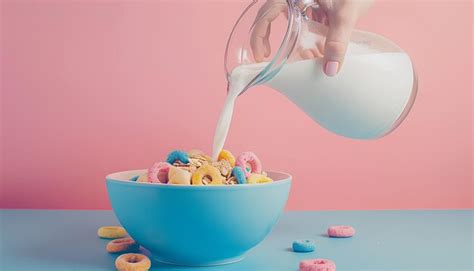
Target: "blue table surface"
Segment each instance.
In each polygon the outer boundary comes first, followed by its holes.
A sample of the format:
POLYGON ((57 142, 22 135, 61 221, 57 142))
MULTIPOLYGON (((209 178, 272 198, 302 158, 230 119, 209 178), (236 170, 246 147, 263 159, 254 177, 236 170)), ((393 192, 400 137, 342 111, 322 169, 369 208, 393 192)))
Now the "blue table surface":
MULTIPOLYGON (((452 210, 448 211, 336 211, 288 212, 284 214, 272 232, 261 244, 251 251, 243 261, 237 263, 215 267, 195 268, 165 265, 154 261, 151 270, 273 270, 297 271, 299 260, 315 258, 328 258, 336 261, 337 271, 346 270, 473 270, 473 262, 474 210, 452 210), (353 238, 343 239, 328 238, 325 233, 328 225, 345 224, 351 225, 358 231, 353 238), (307 253, 295 253, 290 250, 293 239, 310 238, 316 240, 317 248, 315 252, 307 253)), ((114 261, 117 256, 109 254, 105 251, 105 246, 108 241, 97 237, 96 232, 99 226, 118 224, 112 211, 1 210, 0 211, 0 270, 115 270, 114 261)))

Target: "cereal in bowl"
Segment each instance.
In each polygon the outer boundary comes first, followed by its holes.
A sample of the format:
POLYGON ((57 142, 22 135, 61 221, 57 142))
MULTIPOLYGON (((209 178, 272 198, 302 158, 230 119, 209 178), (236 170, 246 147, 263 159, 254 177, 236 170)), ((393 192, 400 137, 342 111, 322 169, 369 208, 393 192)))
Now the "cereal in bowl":
POLYGON ((216 161, 212 161, 211 157, 199 150, 193 150, 186 152, 179 150, 173 150, 168 155, 164 161, 160 161, 155 163, 148 169, 147 173, 141 176, 136 176, 132 179, 140 182, 166 184, 175 185, 228 185, 251 184, 259 184, 268 183, 273 181, 262 169, 262 165, 258 157, 252 152, 245 152, 236 157, 229 150, 222 150, 216 161))

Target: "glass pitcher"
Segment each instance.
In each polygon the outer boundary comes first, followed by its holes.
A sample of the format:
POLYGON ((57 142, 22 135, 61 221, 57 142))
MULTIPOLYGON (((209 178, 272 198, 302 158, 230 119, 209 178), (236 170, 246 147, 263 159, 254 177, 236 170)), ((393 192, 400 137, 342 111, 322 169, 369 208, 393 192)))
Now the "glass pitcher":
POLYGON ((244 11, 233 28, 228 41, 225 54, 225 70, 229 82, 237 70, 248 69, 256 70, 255 75, 246 82, 246 86, 240 94, 253 86, 265 84, 280 92, 304 111, 315 121, 330 131, 346 137, 360 139, 372 139, 382 137, 397 128, 407 115, 415 100, 417 89, 417 80, 415 71, 410 58, 402 49, 388 39, 376 34, 357 30, 353 31, 344 62, 338 74, 331 78, 323 73, 323 55, 315 51, 309 58, 307 54, 324 42, 328 27, 309 18, 307 12, 319 8, 317 2, 310 0, 276 0, 270 1, 254 0, 244 11), (269 37, 269 47, 264 56, 256 56, 252 49, 255 39, 256 26, 268 23, 268 16, 272 16, 271 30, 266 33, 269 37))

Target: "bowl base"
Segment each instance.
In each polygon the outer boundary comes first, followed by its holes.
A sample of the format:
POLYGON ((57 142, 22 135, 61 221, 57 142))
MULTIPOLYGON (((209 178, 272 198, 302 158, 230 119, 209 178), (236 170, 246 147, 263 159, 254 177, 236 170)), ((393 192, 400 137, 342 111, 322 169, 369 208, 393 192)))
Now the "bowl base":
POLYGON ((184 266, 195 267, 201 267, 214 266, 230 264, 238 262, 244 259, 244 255, 236 256, 238 257, 229 258, 222 260, 208 262, 196 263, 184 263, 176 262, 161 258, 158 256, 154 256, 152 253, 152 258, 157 261, 168 265, 184 266))

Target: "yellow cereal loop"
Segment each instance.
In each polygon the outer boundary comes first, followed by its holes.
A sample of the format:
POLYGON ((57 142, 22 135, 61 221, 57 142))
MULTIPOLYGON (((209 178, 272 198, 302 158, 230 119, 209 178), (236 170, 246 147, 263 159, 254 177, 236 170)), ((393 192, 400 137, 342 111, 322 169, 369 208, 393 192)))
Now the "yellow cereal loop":
POLYGON ((274 181, 270 178, 264 175, 255 173, 252 173, 247 179, 247 183, 250 184, 257 184, 273 182, 274 181))
POLYGON ((208 185, 223 185, 223 178, 221 175, 219 170, 215 167, 211 165, 207 164, 202 166, 195 171, 192 176, 192 184, 195 185, 204 185, 203 180, 204 177, 210 177, 211 181, 208 185))
POLYGON ((131 238, 129 237, 125 237, 123 238, 113 239, 107 244, 106 249, 109 253, 119 253, 129 251, 136 251, 139 249, 139 245, 131 238))
POLYGON ((232 153, 229 151, 224 149, 219 153, 217 161, 218 160, 219 161, 223 160, 227 160, 231 165, 233 167, 235 167, 235 162, 236 160, 232 153))
POLYGON ((119 238, 125 237, 127 234, 124 228, 119 226, 103 226, 98 229, 97 234, 100 238, 114 239, 119 238))
POLYGON ((122 254, 121 256, 117 257, 115 262, 115 266, 118 271, 145 271, 149 270, 151 266, 151 262, 149 258, 146 256, 142 254, 136 253, 128 253, 126 254, 122 254))

